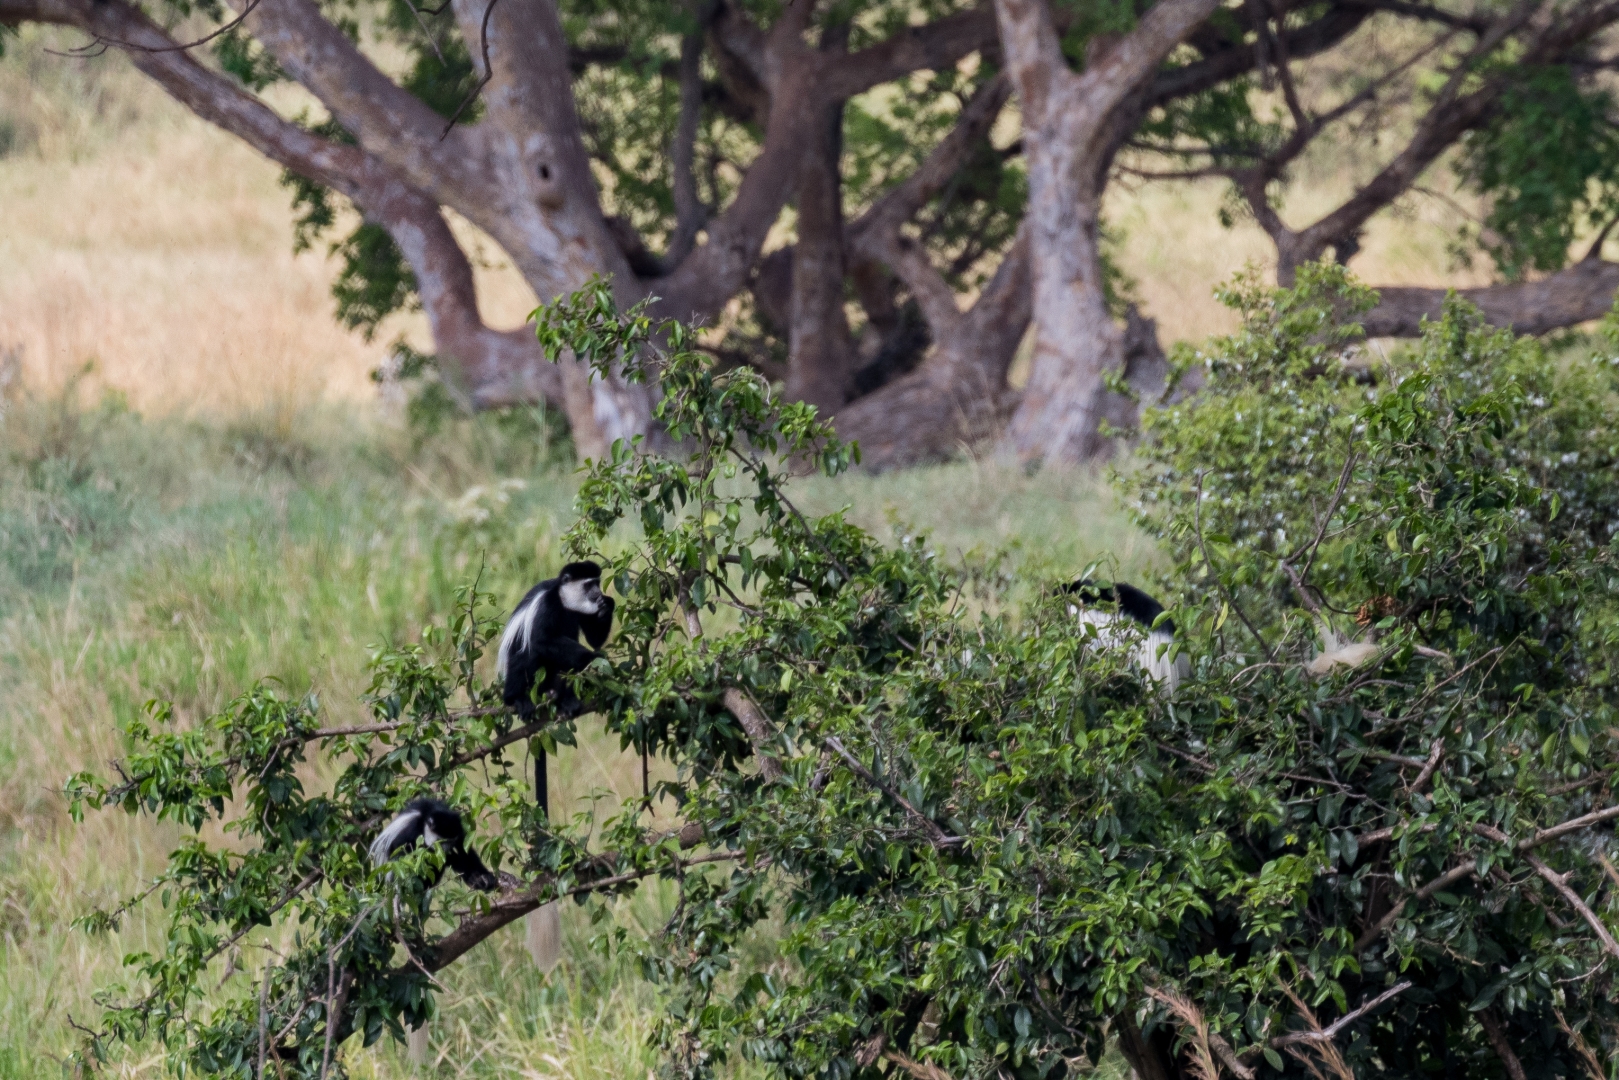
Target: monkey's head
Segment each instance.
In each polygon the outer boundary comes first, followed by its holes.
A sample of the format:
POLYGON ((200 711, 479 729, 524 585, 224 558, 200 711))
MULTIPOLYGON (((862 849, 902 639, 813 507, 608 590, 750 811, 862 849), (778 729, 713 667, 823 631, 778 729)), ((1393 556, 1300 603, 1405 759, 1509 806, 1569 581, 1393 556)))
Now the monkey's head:
POLYGON ((604 599, 600 583, 601 567, 593 562, 583 561, 566 564, 558 575, 559 598, 564 608, 580 614, 594 615, 599 613, 604 599))

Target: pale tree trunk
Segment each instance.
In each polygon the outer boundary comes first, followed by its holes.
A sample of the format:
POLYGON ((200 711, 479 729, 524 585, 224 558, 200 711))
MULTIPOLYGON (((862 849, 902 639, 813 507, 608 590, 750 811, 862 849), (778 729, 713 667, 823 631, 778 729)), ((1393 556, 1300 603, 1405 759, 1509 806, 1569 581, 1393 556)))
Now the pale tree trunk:
POLYGON ((1036 341, 1029 383, 1003 437, 1002 448, 1024 460, 1083 462, 1103 448, 1098 428, 1107 408, 1104 374, 1123 366, 1123 334, 1107 309, 1099 242, 1100 208, 1114 115, 1147 82, 1167 54, 1218 6, 1218 0, 1162 0, 1147 11, 1131 33, 1094 50, 1083 74, 1066 66, 1047 0, 996 0, 1003 49, 1022 110, 1030 189, 1028 219, 1036 341))
POLYGON ((804 161, 798 184, 798 238, 793 254, 789 333, 789 360, 784 389, 787 398, 816 405, 823 415, 831 415, 849 399, 858 359, 844 309, 844 284, 846 270, 840 172, 842 103, 827 108, 804 161))

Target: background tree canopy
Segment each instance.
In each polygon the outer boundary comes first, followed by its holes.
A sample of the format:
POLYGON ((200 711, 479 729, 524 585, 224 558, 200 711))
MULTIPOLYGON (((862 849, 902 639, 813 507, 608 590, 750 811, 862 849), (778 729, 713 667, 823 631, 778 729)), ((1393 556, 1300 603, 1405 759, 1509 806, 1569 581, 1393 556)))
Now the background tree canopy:
POLYGON ((318 705, 261 685, 201 726, 175 725, 161 703, 127 730, 133 750, 113 781, 82 774, 69 783, 76 808, 119 807, 200 826, 143 895, 161 892, 170 928, 160 949, 136 956, 85 1052, 155 1033, 178 1063, 232 1075, 332 1075, 351 1037, 368 1044, 431 1016, 439 973, 496 930, 551 899, 568 895, 600 912, 604 947, 633 951, 661 994, 656 1040, 671 1075, 710 1075, 737 1058, 782 1075, 1063 1076, 1096 1062, 1111 1035, 1140 1076, 1610 1076, 1619 1051, 1614 995, 1614 644, 1615 421, 1611 363, 1557 364, 1535 342, 1492 329, 1458 300, 1407 354, 1368 364, 1356 320, 1373 298, 1336 266, 1304 265, 1291 291, 1238 284, 1243 331, 1176 360, 1207 375, 1200 397, 1148 415, 1143 467, 1127 477, 1138 514, 1174 553, 1172 619, 1194 674, 1171 694, 1102 642, 1038 581, 993 560, 953 563, 914 533, 884 544, 837 513, 809 518, 788 497, 782 462, 838 473, 854 459, 804 403, 782 403, 759 375, 692 350, 689 329, 619 307, 600 283, 542 312, 541 347, 604 367, 620 356, 657 358, 660 427, 689 452, 673 458, 616 448, 584 480, 567 551, 607 564, 622 616, 607 656, 578 678, 597 715, 516 725, 485 681, 495 610, 473 585, 448 624, 375 658, 367 724, 323 728, 318 705), (551 748, 598 722, 673 777, 606 815, 545 822, 515 751, 532 738, 551 748), (505 882, 489 897, 433 880, 434 852, 373 869, 362 850, 392 809, 425 790, 450 799, 475 819, 474 842, 505 882), (613 903, 656 876, 679 887, 670 922, 641 936, 605 918, 613 903), (1358 638, 1373 655, 1316 676, 1305 668, 1323 646, 1358 638), (747 948, 750 935, 775 922, 786 933, 779 957, 747 948), (223 955, 252 976, 210 989, 223 955))
MULTIPOLYGON (((1280 283, 1323 255, 1351 263, 1373 218, 1410 212, 1450 172, 1481 209, 1455 238, 1458 258, 1492 263, 1501 281, 1470 296, 1491 323, 1537 334, 1599 317, 1613 302, 1619 271, 1602 256, 1614 213, 1610 30, 1618 10, 1605 0, 1232 2, 1172 0, 1130 5, 1069 0, 831 2, 468 0, 428 9, 408 0, 251 0, 234 6, 169 0, 147 9, 121 0, 2 0, 0 25, 40 21, 83 29, 86 55, 116 47, 179 101, 282 165, 300 215, 296 243, 326 245, 342 266, 333 294, 341 322, 372 334, 392 312, 419 307, 428 315, 443 388, 464 407, 546 402, 565 412, 581 453, 599 458, 616 438, 653 433, 652 392, 617 375, 592 381, 586 364, 546 364, 528 332, 489 327, 480 312, 463 221, 479 228, 545 302, 608 274, 621 307, 652 297, 656 315, 704 324, 700 345, 724 365, 749 365, 822 412, 875 470, 941 458, 986 439, 1024 460, 1079 460, 1110 451, 1106 428, 1134 421, 1136 405, 1116 387, 1157 388, 1164 368, 1154 329, 1111 264, 1102 202, 1117 182, 1177 183, 1219 176, 1231 184, 1225 214, 1251 216, 1274 243, 1280 283), (319 108, 271 109, 266 96, 288 81, 310 92, 319 108), (1328 145, 1344 167, 1324 185, 1307 174, 1328 145), (1013 359, 1034 326, 1027 382, 1011 385, 1013 359)), ((1370 335, 1411 337, 1441 306, 1441 290, 1391 287, 1365 319, 1370 335)))

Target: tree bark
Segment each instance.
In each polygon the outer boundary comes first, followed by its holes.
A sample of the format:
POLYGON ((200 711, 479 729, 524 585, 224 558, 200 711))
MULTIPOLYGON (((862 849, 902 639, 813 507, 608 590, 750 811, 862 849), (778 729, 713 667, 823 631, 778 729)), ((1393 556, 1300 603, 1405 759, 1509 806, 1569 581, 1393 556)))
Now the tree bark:
POLYGON ((1491 1009, 1486 1009, 1477 1014, 1490 1044, 1511 1080, 1527 1080, 1525 1072, 1520 1060, 1512 1048, 1499 1021, 1491 1009))
POLYGON ((1249 168, 1229 173, 1278 251, 1277 282, 1291 287, 1299 266, 1322 258, 1330 247, 1339 263, 1346 263, 1359 248, 1359 237, 1368 220, 1406 194, 1423 174, 1467 133, 1489 118, 1513 83, 1514 74, 1537 65, 1564 63, 1588 47, 1589 38, 1619 14, 1611 0, 1588 0, 1555 6, 1543 0, 1519 0, 1498 14, 1447 19, 1436 13, 1436 20, 1451 31, 1464 29, 1477 37, 1470 49, 1450 66, 1445 79, 1400 152, 1339 206, 1301 229, 1290 228, 1271 204, 1266 189, 1346 108, 1337 108, 1320 117, 1307 115, 1287 80, 1285 59, 1281 71, 1296 129, 1278 150, 1249 168), (1512 64, 1490 66, 1503 53, 1512 55, 1512 64))
MULTIPOLYGON (((1457 295, 1479 307, 1487 323, 1523 334, 1542 334, 1601 318, 1612 310, 1619 287, 1619 263, 1589 259, 1535 281, 1456 290, 1457 295)), ((1363 319, 1367 337, 1414 337, 1420 334, 1422 320, 1439 318, 1448 289, 1389 287, 1379 289, 1380 301, 1363 319)))
MULTIPOLYGON (((841 171, 843 104, 840 100, 824 107, 801 166, 798 181, 798 241, 793 252, 788 371, 784 389, 788 398, 816 405, 822 415, 831 415, 851 397, 858 359, 844 309, 845 258, 841 171)), ((847 23, 832 41, 823 42, 823 48, 837 48, 836 37, 847 38, 847 23)))
POLYGON ((1123 335, 1107 309, 1100 246, 1100 199, 1105 182, 1111 117, 1127 98, 1148 83, 1164 56, 1214 10, 1218 0, 1162 0, 1147 11, 1130 33, 1096 52, 1081 75, 1071 71, 1063 57, 1047 0, 995 0, 1003 47, 1022 110, 1030 195, 1027 214, 1034 288, 1033 313, 1037 336, 1029 383, 1003 437, 1003 449, 1021 459, 1072 463, 1086 460, 1103 447, 1098 431, 1104 412, 1105 373, 1123 364, 1123 335))
POLYGON ((0 13, 78 27, 96 36, 128 43, 132 63, 179 102, 204 119, 237 136, 284 167, 325 184, 352 200, 368 219, 388 230, 410 265, 451 388, 471 404, 485 406, 544 399, 562 408, 565 399, 561 372, 547 362, 530 332, 491 330, 479 316, 471 266, 447 226, 436 201, 419 191, 367 150, 323 139, 283 120, 237 84, 202 66, 143 14, 119 0, 6 0, 0 13))
POLYGON ((1133 1016, 1128 1012, 1122 1012, 1114 1020, 1120 1050, 1130 1065, 1137 1080, 1178 1080, 1171 1063, 1159 1047, 1144 1037, 1133 1016))
POLYGON ((935 345, 932 354, 916 370, 843 408, 834 419, 840 437, 860 443, 863 467, 877 472, 945 459, 997 433, 1017 398, 1007 383, 1007 373, 1031 317, 1031 300, 1028 225, 1023 226, 993 278, 969 312, 933 323, 935 345))

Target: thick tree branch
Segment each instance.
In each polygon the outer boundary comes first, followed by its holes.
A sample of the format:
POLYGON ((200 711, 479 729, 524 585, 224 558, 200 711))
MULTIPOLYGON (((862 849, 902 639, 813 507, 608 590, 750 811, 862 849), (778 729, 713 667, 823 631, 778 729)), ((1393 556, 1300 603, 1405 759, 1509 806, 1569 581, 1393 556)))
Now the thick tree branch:
POLYGON ((944 459, 996 432, 1017 398, 1007 385, 1007 373, 1032 314, 1029 226, 1025 222, 988 285, 968 312, 958 316, 953 333, 937 340, 932 353, 918 369, 845 407, 834 419, 840 436, 860 443, 864 468, 881 471, 944 459))
POLYGON ((967 161, 978 142, 986 136, 1010 97, 1011 83, 1003 71, 982 85, 963 107, 954 127, 933 149, 913 173, 878 199, 850 225, 848 241, 852 247, 859 247, 868 235, 895 232, 941 192, 967 161))
MULTIPOLYGON (((824 415, 832 413, 852 396, 857 357, 844 306, 847 269, 841 169, 843 106, 842 100, 823 106, 821 120, 800 166, 797 189, 798 241, 793 252, 792 285, 789 315, 789 356, 785 393, 789 398, 816 405, 824 415)), ((844 23, 823 32, 822 51, 840 56, 847 40, 849 25, 844 23)))
MULTIPOLYGON (((1319 257, 1323 250, 1356 235, 1370 217, 1400 197, 1464 133, 1489 114, 1511 83, 1509 70, 1481 76, 1477 68, 1514 36, 1520 36, 1514 58, 1516 68, 1554 62, 1586 40, 1590 35, 1619 16, 1619 3, 1584 3, 1569 9, 1559 9, 1547 0, 1522 0, 1493 21, 1466 55, 1460 57, 1404 147, 1385 167, 1337 208, 1303 229, 1289 230, 1277 220, 1268 227, 1279 248, 1278 280, 1289 284, 1295 266, 1319 257)), ((1252 204, 1256 193, 1248 193, 1252 204)))
POLYGON ((739 721, 753 746, 755 755, 759 762, 760 774, 768 783, 777 780, 784 775, 779 760, 764 749, 773 742, 773 727, 755 702, 744 692, 735 688, 728 688, 723 695, 723 704, 739 721))
POLYGON ((817 99, 814 54, 808 54, 787 65, 779 83, 772 87, 770 111, 763 145, 746 172, 730 205, 707 224, 708 241, 693 251, 670 275, 657 282, 658 313, 682 320, 713 317, 747 281, 767 234, 794 189, 804 153, 820 123, 820 111, 809 104, 817 99))
MULTIPOLYGON (((1353 945, 1352 952, 1358 955, 1378 939, 1402 917, 1406 904, 1414 900, 1420 903, 1452 885, 1476 874, 1476 860, 1468 859, 1437 877, 1414 892, 1397 900, 1388 912, 1376 923, 1363 932, 1353 945)), ((1513 844, 1505 834, 1488 826, 1474 825, 1473 832, 1498 843, 1510 844, 1516 852, 1528 858, 1532 850, 1567 835, 1619 818, 1619 804, 1598 810, 1538 831, 1532 835, 1513 844)), ((1393 838, 1395 826, 1364 833, 1358 839, 1362 845, 1393 838)), ((1612 939, 1610 934, 1603 942, 1605 950, 1612 939)))
POLYGON ((123 0, 0 0, 0 17, 73 25, 91 34, 129 42, 131 63, 200 117, 233 134, 287 169, 348 196, 368 219, 386 228, 409 262, 434 334, 435 350, 451 364, 450 379, 472 402, 485 405, 511 400, 562 400, 558 369, 545 362, 536 342, 528 333, 491 331, 479 316, 471 266, 441 215, 439 207, 368 151, 323 139, 283 119, 235 82, 204 67, 190 53, 172 47, 173 39, 123 0))
POLYGON ((1165 56, 1218 6, 1218 0, 1160 0, 1142 16, 1133 30, 1108 49, 1079 76, 1077 84, 1086 99, 1087 108, 1099 118, 1109 113, 1155 73, 1165 56))
POLYGON ((1537 857, 1526 852, 1523 857, 1535 872, 1544 879, 1587 924, 1597 936, 1605 952, 1615 959, 1619 959, 1619 944, 1602 921, 1573 889, 1569 887, 1564 876, 1558 874, 1537 857))
POLYGON ((933 263, 924 245, 896 231, 875 234, 867 233, 862 236, 859 253, 862 257, 885 264, 899 277, 914 298, 928 323, 934 340, 941 341, 957 331, 961 320, 961 314, 954 291, 933 263))
POLYGON ((923 25, 902 29, 883 41, 830 63, 825 75, 824 92, 833 98, 843 100, 917 70, 945 70, 973 53, 992 48, 998 43, 993 5, 985 3, 978 7, 941 18, 923 25))
POLYGON ((1414 984, 1410 979, 1401 981, 1343 1016, 1327 1027, 1316 1031, 1298 1032, 1273 1039, 1270 1045, 1279 1049, 1292 1044, 1316 1041, 1331 1041, 1345 1028, 1357 1020, 1411 988, 1414 984))
MULTIPOLYGON (((1219 49, 1205 52, 1204 59, 1160 71, 1149 85, 1146 94, 1146 106, 1151 107, 1210 89, 1252 69, 1256 63, 1256 51, 1249 42, 1224 42, 1219 49)), ((1318 18, 1304 25, 1286 30, 1276 36, 1278 44, 1295 60, 1305 59, 1335 47, 1361 26, 1376 9, 1372 4, 1351 2, 1336 4, 1318 18)))
MULTIPOLYGON (((428 106, 386 77, 337 27, 327 20, 313 0, 261 0, 247 19, 247 27, 283 68, 318 97, 338 121, 358 139, 361 146, 439 202, 464 207, 484 202, 495 193, 473 136, 460 128, 441 141, 442 121, 428 106)), ((245 7, 244 0, 234 0, 239 9, 245 7)))
MULTIPOLYGON (((1619 286, 1619 263, 1587 259, 1536 281, 1454 290, 1459 297, 1477 306, 1488 323, 1522 334, 1541 334, 1603 317, 1612 309, 1619 286)), ((1379 290, 1380 301, 1362 320, 1368 337, 1413 337, 1420 334, 1423 319, 1437 320, 1450 290, 1412 287, 1386 287, 1379 290)))
POLYGON ((1000 441, 1003 452, 1020 459, 1076 463, 1106 450, 1100 427, 1110 410, 1106 374, 1124 367, 1124 336, 1108 308, 1105 264, 1101 248, 1101 199, 1114 148, 1138 118, 1140 90, 1172 48, 1208 17, 1219 0, 1161 0, 1142 16, 1133 30, 1110 43, 1097 40, 1080 75, 1069 70, 1060 48, 1047 0, 996 0, 1004 51, 1024 119, 1024 152, 1028 163, 1029 203, 1025 220, 1030 228, 1034 316, 1040 331, 1035 340, 1030 377, 1000 441))
POLYGON ((472 267, 436 204, 400 183, 381 193, 364 192, 356 200, 365 214, 386 228, 411 266, 433 334, 436 353, 451 366, 445 372, 453 391, 459 391, 471 405, 482 408, 542 400, 560 408, 567 404, 561 367, 547 361, 533 334, 527 330, 499 331, 489 328, 479 315, 472 267))
MULTIPOLYGON (((422 962, 431 973, 443 970, 498 930, 551 901, 610 889, 659 874, 714 862, 739 860, 745 857, 745 852, 719 851, 625 872, 605 875, 561 891, 556 890, 556 879, 552 877, 518 887, 505 889, 493 897, 484 913, 463 918, 456 928, 423 951, 422 962)), ((615 853, 606 853, 591 860, 593 867, 609 868, 617 864, 620 857, 615 853)), ((688 834, 684 830, 677 835, 680 848, 686 850, 702 841, 700 836, 688 843, 688 834)), ((399 974, 408 974, 413 968, 400 968, 399 974)))
POLYGON ((1499 1022, 1491 1009, 1484 1009, 1478 1013, 1478 1017, 1492 1048, 1501 1062, 1510 1080, 1527 1080, 1526 1074, 1520 1060, 1512 1048, 1499 1022))
POLYGON ((666 266, 678 265, 691 251, 700 230, 706 221, 706 209, 698 197, 695 167, 695 148, 701 118, 702 96, 701 61, 703 34, 699 32, 685 36, 682 42, 679 70, 679 119, 671 147, 672 193, 676 219, 675 231, 665 258, 666 266))
POLYGON ((660 312, 676 318, 711 318, 748 281, 765 238, 789 195, 796 189, 796 177, 820 120, 820 108, 920 68, 948 66, 975 51, 995 44, 994 20, 987 6, 899 32, 892 38, 854 54, 816 52, 807 47, 800 36, 811 7, 808 0, 796 0, 766 34, 729 4, 720 11, 710 29, 710 40, 720 46, 722 72, 728 62, 760 86, 758 108, 765 111, 766 140, 745 175, 730 206, 708 223, 708 242, 695 250, 657 286, 660 312))
POLYGON ((964 106, 955 126, 912 174, 881 197, 847 229, 846 242, 854 259, 887 264, 905 284, 928 321, 934 341, 945 341, 959 330, 961 316, 955 294, 929 257, 925 246, 900 233, 901 227, 944 188, 965 163, 979 141, 986 136, 1010 96, 1011 84, 1003 72, 982 85, 964 106))
POLYGON ((912 820, 922 828, 936 848, 958 847, 967 841, 964 837, 950 836, 933 820, 916 807, 894 788, 883 781, 849 752, 838 738, 829 736, 824 741, 845 763, 861 779, 902 808, 912 820))
POLYGON ((0 22, 32 21, 77 27, 95 37, 128 42, 130 62, 178 101, 205 120, 227 130, 286 167, 354 198, 365 184, 383 178, 377 164, 358 149, 328 141, 286 121, 236 83, 206 68, 187 52, 173 48, 176 41, 125 0, 0 0, 0 22))

